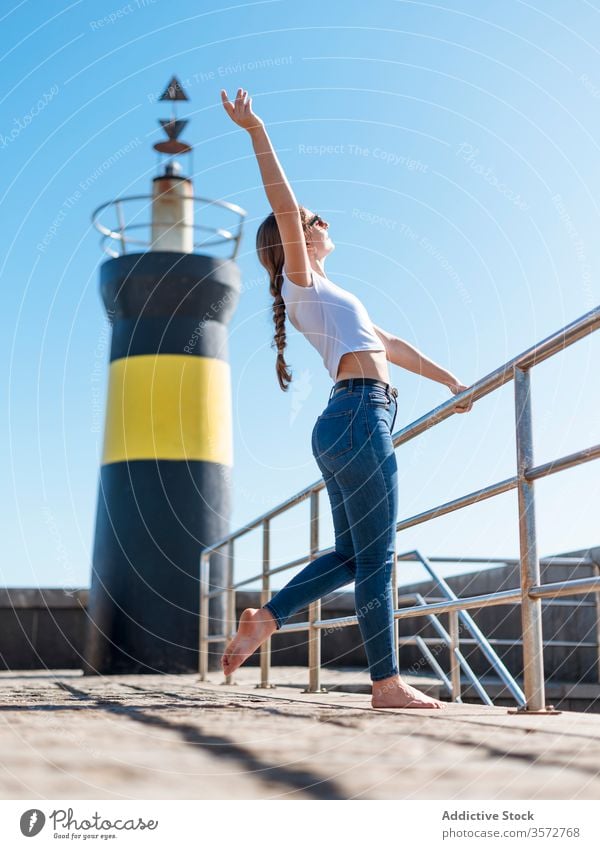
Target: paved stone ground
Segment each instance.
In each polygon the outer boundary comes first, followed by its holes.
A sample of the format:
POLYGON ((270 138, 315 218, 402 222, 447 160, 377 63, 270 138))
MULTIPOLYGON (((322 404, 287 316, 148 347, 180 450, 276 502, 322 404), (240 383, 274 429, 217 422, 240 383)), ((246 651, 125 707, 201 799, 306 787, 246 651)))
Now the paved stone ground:
MULTIPOLYGON (((365 693, 304 693, 306 668, 273 669, 276 689, 255 689, 258 668, 243 668, 236 674, 237 685, 223 686, 220 673, 210 673, 208 681, 200 682, 197 675, 174 675, 85 677, 78 671, 0 673, 0 798, 120 799, 597 799, 600 795, 600 714, 568 712, 552 716, 509 715, 504 707, 450 704, 443 710, 373 710, 365 693)), ((323 671, 323 686, 364 683, 365 672, 323 671)))

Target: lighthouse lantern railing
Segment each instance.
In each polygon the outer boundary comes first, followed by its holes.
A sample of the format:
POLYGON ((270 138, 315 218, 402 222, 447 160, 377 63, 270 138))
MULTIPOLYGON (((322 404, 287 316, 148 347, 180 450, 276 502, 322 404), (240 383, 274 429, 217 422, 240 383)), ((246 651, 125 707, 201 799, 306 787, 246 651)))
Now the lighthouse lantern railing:
POLYGON ((192 195, 185 200, 194 206, 194 215, 185 220, 162 220, 155 218, 156 197, 150 194, 144 194, 117 198, 101 205, 92 213, 92 223, 102 235, 100 242, 103 251, 113 258, 126 254, 131 248, 135 251, 174 249, 169 246, 169 234, 183 229, 184 235, 178 240, 185 243, 185 252, 203 252, 208 248, 226 244, 231 244, 230 260, 236 258, 239 248, 246 211, 235 203, 192 195), (216 207, 237 216, 230 228, 193 223, 200 217, 195 208, 204 209, 208 206, 216 207), (127 221, 122 205, 142 202, 143 206, 127 221), (111 226, 105 220, 114 211, 115 225, 111 226), (205 237, 198 235, 206 233, 205 237))

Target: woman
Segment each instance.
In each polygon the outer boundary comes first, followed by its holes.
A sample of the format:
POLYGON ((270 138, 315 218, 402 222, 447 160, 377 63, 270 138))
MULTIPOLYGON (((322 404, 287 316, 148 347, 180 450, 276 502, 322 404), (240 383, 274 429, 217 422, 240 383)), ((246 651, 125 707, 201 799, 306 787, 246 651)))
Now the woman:
MULTIPOLYGON (((298 203, 276 156, 262 120, 254 112, 247 91, 239 88, 234 104, 229 101, 225 90, 221 91, 223 105, 230 118, 250 135, 272 212, 262 223, 257 231, 257 248, 260 262, 269 271, 277 352, 276 370, 280 386, 285 392, 292 378, 284 357, 286 315, 319 351, 334 382, 327 406, 318 418, 312 433, 312 451, 325 481, 332 509, 336 550, 314 559, 260 609, 248 608, 242 612, 237 632, 220 659, 226 675, 233 673, 291 615, 317 599, 353 581, 358 622, 366 651, 372 683, 372 706, 378 708, 440 708, 446 706, 404 682, 399 675, 394 642, 391 578, 395 546, 397 506, 397 463, 391 436, 397 412, 397 390, 390 386, 387 361, 444 384, 455 394, 466 389, 451 373, 432 362, 407 343, 372 324, 361 301, 325 277, 324 261, 334 248, 327 221, 298 203)), ((456 411, 465 413, 473 404, 467 399, 456 411)))

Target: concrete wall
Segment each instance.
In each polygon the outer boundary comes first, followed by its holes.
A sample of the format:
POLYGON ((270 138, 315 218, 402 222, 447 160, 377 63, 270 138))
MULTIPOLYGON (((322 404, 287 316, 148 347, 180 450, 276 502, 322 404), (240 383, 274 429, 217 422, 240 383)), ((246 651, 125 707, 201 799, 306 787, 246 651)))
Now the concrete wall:
POLYGON ((0 588, 0 668, 28 670, 44 668, 57 669, 80 668, 85 635, 88 589, 40 589, 0 588))

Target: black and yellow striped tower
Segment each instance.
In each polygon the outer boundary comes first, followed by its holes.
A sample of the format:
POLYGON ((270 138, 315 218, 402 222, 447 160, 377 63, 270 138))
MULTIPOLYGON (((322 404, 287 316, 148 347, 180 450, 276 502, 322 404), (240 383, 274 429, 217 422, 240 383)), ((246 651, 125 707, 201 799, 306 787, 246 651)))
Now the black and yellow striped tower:
MULTIPOLYGON (((173 157, 190 152, 190 146, 176 139, 186 121, 161 121, 169 138, 154 147, 170 157, 163 172, 153 180, 153 194, 143 202, 151 209, 151 234, 145 252, 127 252, 129 247, 140 244, 139 216, 132 228, 123 223, 124 197, 115 202, 120 223, 115 229, 99 224, 99 214, 112 205, 107 203, 94 212, 95 223, 105 236, 105 243, 121 246, 101 267, 100 293, 112 326, 107 404, 97 506, 84 673, 190 672, 198 669, 199 599, 199 556, 202 548, 230 532, 230 471, 233 463, 231 392, 227 326, 238 302, 241 278, 234 258, 238 248, 244 212, 236 205, 194 197, 191 179, 180 175, 180 164, 173 157), (194 223, 194 211, 200 201, 213 217, 216 210, 237 216, 238 233, 194 223), (197 231, 213 233, 201 246, 228 244, 234 248, 228 258, 195 251, 197 231)), ((213 600, 210 613, 211 631, 220 630, 225 598, 213 600)), ((188 99, 174 77, 161 99, 188 99)), ((223 584, 224 560, 213 557, 213 585, 223 584)), ((219 653, 216 648, 211 667, 216 668, 219 653)))

